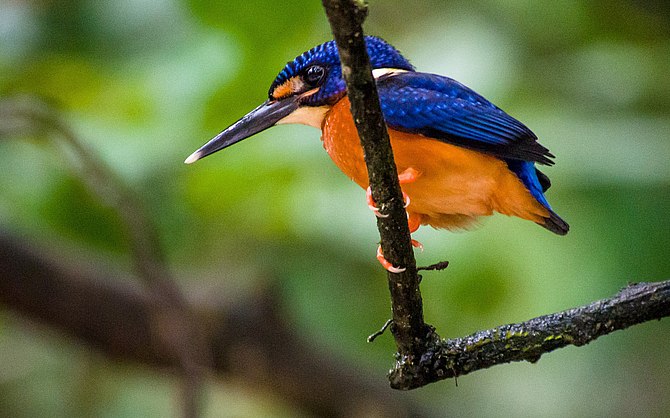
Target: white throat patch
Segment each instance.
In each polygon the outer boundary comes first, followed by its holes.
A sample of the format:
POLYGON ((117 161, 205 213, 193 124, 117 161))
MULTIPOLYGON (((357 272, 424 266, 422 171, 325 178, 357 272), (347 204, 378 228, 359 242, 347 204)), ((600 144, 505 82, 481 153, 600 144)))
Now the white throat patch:
POLYGON ((321 130, 322 128, 326 114, 330 108, 329 106, 323 106, 313 107, 305 106, 297 109, 277 122, 276 124, 301 124, 311 126, 321 130))

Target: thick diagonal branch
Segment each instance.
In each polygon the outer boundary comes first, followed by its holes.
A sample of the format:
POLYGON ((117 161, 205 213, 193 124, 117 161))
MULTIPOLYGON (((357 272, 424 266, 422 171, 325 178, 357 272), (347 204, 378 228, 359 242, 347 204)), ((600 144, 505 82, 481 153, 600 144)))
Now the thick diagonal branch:
POLYGON ((661 282, 631 284, 612 297, 569 310, 539 317, 521 323, 506 325, 491 330, 481 331, 463 338, 441 340, 435 335, 419 362, 413 364, 398 362, 390 375, 392 387, 399 389, 412 389, 437 381, 466 374, 500 364, 521 361, 537 362, 543 354, 569 345, 582 346, 601 336, 644 322, 670 316, 670 280, 661 282))
POLYGON ((389 286, 391 294, 393 314, 393 324, 392 329, 400 355, 405 356, 405 361, 412 362, 425 349, 421 346, 429 331, 423 320, 422 300, 419 288, 420 279, 418 275, 401 191, 398 180, 398 175, 375 84, 372 74, 361 25, 367 15, 367 7, 364 3, 351 0, 322 0, 338 48, 352 113, 364 152, 373 199, 389 217, 377 218, 383 253, 386 259, 395 266, 406 268, 402 273, 388 273, 389 286))
MULTIPOLYGON (((275 289, 266 289, 247 297, 231 301, 225 298, 197 298, 197 290, 188 301, 195 319, 202 325, 206 350, 216 373, 232 377, 250 387, 261 388, 312 416, 324 417, 381 416, 394 418, 431 416, 418 405, 393 395, 382 385, 364 376, 360 369, 335 356, 315 349, 291 328, 275 289)), ((53 251, 39 250, 0 231, 0 307, 10 309, 42 323, 114 359, 179 370, 182 361, 173 355, 170 341, 154 337, 156 296, 113 268, 90 265, 65 253, 54 256, 53 251)), ((237 277, 229 280, 244 280, 249 278, 237 277)))

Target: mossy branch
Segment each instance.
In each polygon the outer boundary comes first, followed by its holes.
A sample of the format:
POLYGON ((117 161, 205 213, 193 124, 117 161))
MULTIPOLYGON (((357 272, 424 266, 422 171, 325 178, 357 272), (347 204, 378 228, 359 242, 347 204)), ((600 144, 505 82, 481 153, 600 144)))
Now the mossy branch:
POLYGON ((525 322, 501 326, 491 330, 479 331, 467 337, 454 339, 442 339, 432 335, 426 345, 426 351, 418 362, 410 363, 398 361, 390 374, 391 386, 397 389, 412 389, 441 380, 460 376, 496 365, 518 361, 537 362, 543 354, 570 345, 583 346, 603 335, 648 321, 670 316, 670 280, 660 282, 631 284, 612 297, 594 302, 587 305, 556 313, 535 318, 525 322))

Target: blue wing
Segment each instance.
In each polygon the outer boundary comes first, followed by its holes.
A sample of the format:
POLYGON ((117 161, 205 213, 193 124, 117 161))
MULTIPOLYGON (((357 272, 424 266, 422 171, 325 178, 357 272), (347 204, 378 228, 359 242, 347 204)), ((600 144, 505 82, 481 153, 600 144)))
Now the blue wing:
POLYGON ((452 79, 438 75, 415 72, 404 72, 377 78, 377 84, 383 113, 388 126, 397 130, 421 134, 434 139, 493 155, 502 159, 512 159, 551 165, 553 156, 547 149, 537 142, 537 137, 524 125, 507 114, 477 93, 452 79))

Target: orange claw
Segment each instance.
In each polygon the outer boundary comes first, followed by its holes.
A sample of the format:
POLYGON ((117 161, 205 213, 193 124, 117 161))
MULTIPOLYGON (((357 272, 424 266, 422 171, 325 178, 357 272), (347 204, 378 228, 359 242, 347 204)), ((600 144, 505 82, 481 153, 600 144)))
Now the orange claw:
MULTIPOLYGON (((371 194, 371 189, 369 186, 366 191, 366 198, 368 207, 372 210, 376 217, 385 218, 389 216, 388 214, 383 214, 379 213, 380 209, 376 206, 371 194)), ((405 204, 404 205, 405 209, 410 203, 410 198, 404 191, 402 192, 405 204)))
POLYGON ((384 268, 393 273, 399 273, 403 272, 407 269, 405 268, 399 268, 395 267, 389 262, 385 259, 382 253, 381 245, 379 245, 377 252, 377 258, 384 268))
MULTIPOLYGON (((382 253, 381 245, 379 245, 377 252, 377 258, 384 268, 393 273, 399 273, 404 272, 407 268, 401 268, 395 267, 389 262, 385 259, 382 253)), ((413 246, 419 248, 423 251, 423 245, 419 242, 413 239, 412 238, 411 242, 413 246)))
MULTIPOLYGON (((406 184, 414 182, 418 176, 418 172, 411 167, 408 168, 399 175, 398 176, 399 184, 406 184)), ((376 217, 385 218, 389 216, 388 214, 383 214, 379 213, 379 208, 375 204, 374 200, 372 198, 371 189, 368 185, 366 192, 366 198, 368 207, 372 210, 376 217)), ((403 191, 404 207, 407 208, 410 204, 410 199, 408 195, 403 191)))
POLYGON ((385 218, 389 216, 388 214, 383 214, 379 213, 379 208, 377 208, 373 199, 372 198, 371 189, 369 186, 366 191, 366 194, 367 204, 371 211, 372 210, 375 215, 376 216, 380 218, 385 218))
MULTIPOLYGON (((417 179, 418 175, 417 171, 411 167, 410 167, 398 175, 399 184, 406 184, 413 183, 417 179)), ((404 207, 407 208, 410 204, 410 198, 404 191, 402 192, 405 204, 404 207)))

